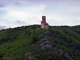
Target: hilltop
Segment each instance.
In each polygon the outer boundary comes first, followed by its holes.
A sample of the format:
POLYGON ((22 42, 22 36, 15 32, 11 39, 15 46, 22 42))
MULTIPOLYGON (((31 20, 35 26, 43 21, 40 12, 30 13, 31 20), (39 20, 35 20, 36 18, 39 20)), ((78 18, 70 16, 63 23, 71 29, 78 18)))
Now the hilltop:
POLYGON ((40 25, 32 25, 30 26, 25 26, 13 28, 3 29, 5 30, 0 30, 0 60, 80 60, 80 26, 70 26, 72 27, 68 26, 51 26, 47 29, 44 29, 40 28, 40 25))

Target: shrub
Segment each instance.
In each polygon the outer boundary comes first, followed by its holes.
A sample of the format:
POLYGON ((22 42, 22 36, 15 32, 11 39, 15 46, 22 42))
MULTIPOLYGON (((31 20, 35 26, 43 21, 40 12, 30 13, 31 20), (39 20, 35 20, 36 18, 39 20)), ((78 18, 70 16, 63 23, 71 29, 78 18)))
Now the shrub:
POLYGON ((33 36, 32 39, 32 43, 37 43, 38 39, 38 37, 37 36, 33 36))

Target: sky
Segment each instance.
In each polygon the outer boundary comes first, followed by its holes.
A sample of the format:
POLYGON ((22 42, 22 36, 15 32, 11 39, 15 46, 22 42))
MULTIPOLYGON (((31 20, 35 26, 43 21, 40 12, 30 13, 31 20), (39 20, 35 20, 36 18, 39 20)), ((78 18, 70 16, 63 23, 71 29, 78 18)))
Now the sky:
POLYGON ((0 29, 7 28, 12 28, 20 26, 24 26, 36 24, 41 24, 42 16, 46 16, 46 21, 47 21, 49 25, 53 26, 57 26, 66 25, 71 26, 80 25, 80 0, 0 0, 0 29))

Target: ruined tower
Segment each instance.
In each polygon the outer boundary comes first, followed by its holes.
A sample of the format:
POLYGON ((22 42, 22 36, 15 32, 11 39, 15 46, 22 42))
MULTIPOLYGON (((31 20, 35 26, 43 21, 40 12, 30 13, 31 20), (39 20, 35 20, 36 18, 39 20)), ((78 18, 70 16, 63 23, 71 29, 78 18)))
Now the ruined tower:
POLYGON ((46 16, 42 16, 41 27, 42 28, 46 28, 46 30, 49 26, 47 22, 46 24, 46 16))

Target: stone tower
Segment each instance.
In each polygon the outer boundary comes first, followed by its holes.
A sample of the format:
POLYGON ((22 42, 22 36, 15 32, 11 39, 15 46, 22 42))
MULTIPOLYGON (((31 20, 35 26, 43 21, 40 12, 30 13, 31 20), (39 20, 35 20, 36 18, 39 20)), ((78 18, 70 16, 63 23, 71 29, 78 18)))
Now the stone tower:
POLYGON ((42 16, 41 27, 42 28, 46 28, 46 30, 49 26, 47 22, 46 24, 46 16, 42 16))

